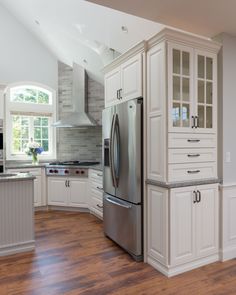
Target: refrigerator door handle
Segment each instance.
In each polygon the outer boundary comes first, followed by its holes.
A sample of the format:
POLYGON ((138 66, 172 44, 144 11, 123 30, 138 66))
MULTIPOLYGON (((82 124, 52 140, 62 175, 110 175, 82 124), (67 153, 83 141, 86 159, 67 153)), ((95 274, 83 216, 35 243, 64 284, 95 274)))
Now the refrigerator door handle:
POLYGON ((115 175, 114 168, 114 131, 115 125, 114 123, 115 119, 115 115, 113 114, 111 127, 110 138, 110 145, 109 149, 110 155, 109 154, 110 160, 110 165, 112 181, 114 187, 116 187, 115 175))
POLYGON ((108 202, 121 207, 128 209, 132 208, 132 206, 130 205, 128 205, 120 200, 118 201, 119 200, 115 200, 109 197, 106 197, 106 199, 108 202))
MULTIPOLYGON (((114 174, 116 183, 116 187, 118 187, 119 182, 120 166, 120 136, 119 121, 118 114, 115 114, 114 125, 114 137, 116 140, 116 155, 114 163, 113 161, 114 167, 114 174)), ((114 146, 113 148, 113 156, 114 154, 114 146)), ((114 141, 115 143, 115 140, 114 141)))

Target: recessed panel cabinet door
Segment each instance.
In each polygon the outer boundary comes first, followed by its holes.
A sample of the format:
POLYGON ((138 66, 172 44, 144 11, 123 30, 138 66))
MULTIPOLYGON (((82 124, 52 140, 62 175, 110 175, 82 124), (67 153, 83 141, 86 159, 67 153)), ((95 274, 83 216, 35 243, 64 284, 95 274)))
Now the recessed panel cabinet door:
POLYGON ((126 100, 129 100, 135 98, 142 97, 142 55, 141 53, 131 58, 126 62, 121 65, 121 93, 121 98, 122 102, 126 100))
POLYGON ((185 187, 171 190, 170 201, 170 263, 172 266, 182 264, 191 261, 195 256, 195 212, 193 204, 194 198, 194 187, 185 187))
POLYGON ((118 90, 122 89, 121 88, 120 79, 121 81, 120 74, 120 67, 118 67, 116 68, 105 75, 105 107, 108 107, 113 105, 119 102, 118 97, 118 90))
POLYGON ((71 179, 69 179, 69 202, 68 206, 78 207, 82 207, 84 208, 88 207, 88 201, 87 184, 87 180, 71 179))
POLYGON ((66 179, 58 177, 56 178, 48 177, 48 203, 49 205, 62 206, 67 206, 68 200, 68 188, 66 185, 66 179))
POLYGON ((196 210, 196 227, 197 257, 202 257, 210 255, 218 252, 219 244, 218 246, 219 240, 218 233, 219 227, 218 222, 219 224, 218 211, 218 201, 219 203, 218 194, 218 184, 212 185, 200 186, 196 188, 200 198, 200 202, 195 204, 196 210))
POLYGON ((42 202, 42 179, 41 181, 42 177, 41 176, 37 176, 35 180, 34 181, 34 205, 35 207, 40 206, 41 206, 42 202))

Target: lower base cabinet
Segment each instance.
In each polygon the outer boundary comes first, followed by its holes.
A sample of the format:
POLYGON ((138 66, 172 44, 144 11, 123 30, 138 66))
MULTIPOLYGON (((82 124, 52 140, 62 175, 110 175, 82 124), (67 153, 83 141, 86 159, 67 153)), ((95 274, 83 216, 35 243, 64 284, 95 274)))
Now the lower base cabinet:
POLYGON ((88 208, 88 204, 87 183, 88 183, 87 178, 83 179, 74 178, 58 177, 48 177, 48 205, 61 206, 66 206, 77 207, 88 208))
POLYGON ((218 184, 210 184, 206 185, 167 189, 150 185, 148 186, 147 207, 147 261, 153 266, 163 273, 168 276, 172 276, 206 264, 210 263, 219 259, 219 203, 218 184))

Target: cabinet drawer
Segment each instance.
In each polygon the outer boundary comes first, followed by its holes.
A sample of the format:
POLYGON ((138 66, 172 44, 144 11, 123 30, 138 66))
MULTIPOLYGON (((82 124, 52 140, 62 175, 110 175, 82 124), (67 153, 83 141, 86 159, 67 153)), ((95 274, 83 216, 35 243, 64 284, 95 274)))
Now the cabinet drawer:
POLYGON ((180 164, 169 164, 168 167, 168 180, 169 182, 176 181, 187 181, 199 179, 203 179, 216 178, 217 176, 217 171, 216 162, 210 162, 208 163, 200 163, 180 164))
POLYGON ((91 191, 92 195, 94 195, 101 199, 102 199, 103 195, 103 190, 102 185, 99 185, 101 184, 95 182, 91 182, 91 191))
POLYGON ((102 214, 103 212, 103 199, 96 198, 95 196, 92 196, 92 201, 91 199, 92 203, 92 208, 93 208, 101 212, 102 214))
POLYGON ((93 180, 102 185, 103 181, 103 172, 98 170, 89 170, 89 176, 92 181, 93 181, 93 180))
POLYGON ((212 134, 199 134, 173 133, 169 133, 168 138, 168 144, 169 148, 214 148, 216 145, 216 136, 212 134))
POLYGON ((168 160, 169 164, 173 164, 190 163, 209 162, 216 162, 216 148, 206 149, 202 148, 204 149, 169 149, 168 152, 168 160))

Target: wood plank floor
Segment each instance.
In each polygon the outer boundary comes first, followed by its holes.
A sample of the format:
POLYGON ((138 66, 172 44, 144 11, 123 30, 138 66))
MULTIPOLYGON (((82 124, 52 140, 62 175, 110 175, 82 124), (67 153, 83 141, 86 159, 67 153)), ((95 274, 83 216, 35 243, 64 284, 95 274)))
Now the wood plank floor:
POLYGON ((108 239, 104 237, 102 229, 102 222, 95 217, 87 213, 55 212, 36 212, 36 250, 33 252, 0 258, 0 295, 58 295, 62 294, 75 295, 81 294, 85 295, 128 294, 142 295, 171 294, 185 295, 206 294, 222 295, 229 294, 236 294, 236 259, 223 263, 218 262, 184 274, 168 279, 147 264, 134 262, 127 254, 108 239))

